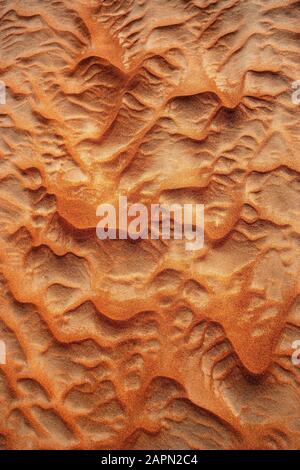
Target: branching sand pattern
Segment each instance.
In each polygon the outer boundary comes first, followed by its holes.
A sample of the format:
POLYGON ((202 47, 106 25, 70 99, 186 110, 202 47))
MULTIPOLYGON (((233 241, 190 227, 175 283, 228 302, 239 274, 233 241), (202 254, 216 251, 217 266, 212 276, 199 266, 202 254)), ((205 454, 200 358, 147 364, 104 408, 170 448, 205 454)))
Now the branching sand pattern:
POLYGON ((7 100, 0 108, 1 131, 0 138, 0 338, 7 345, 7 363, 0 366, 0 447, 4 449, 292 449, 300 447, 300 368, 291 364, 292 342, 300 338, 300 129, 299 108, 291 100, 291 83, 300 78, 299 44, 300 2, 291 0, 0 0, 0 79, 6 84, 7 100), (96 207, 102 203, 116 204, 120 195, 126 195, 131 203, 205 203, 205 247, 200 251, 184 251, 184 240, 98 240, 96 236, 96 207))

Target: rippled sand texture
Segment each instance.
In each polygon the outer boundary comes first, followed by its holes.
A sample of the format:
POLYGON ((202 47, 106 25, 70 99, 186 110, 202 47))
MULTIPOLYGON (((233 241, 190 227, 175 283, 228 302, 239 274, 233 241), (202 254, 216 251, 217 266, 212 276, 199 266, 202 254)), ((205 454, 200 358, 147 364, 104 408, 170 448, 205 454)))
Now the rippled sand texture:
POLYGON ((11 449, 240 449, 292 449, 300 447, 300 368, 291 364, 292 342, 300 338, 300 156, 300 107, 291 102, 292 82, 300 78, 299 44, 300 2, 287 0, 0 0, 0 78, 7 85, 7 104, 0 107, 0 232, 1 264, 0 339, 7 344, 7 364, 0 366, 0 447, 11 449), (198 251, 185 251, 185 241, 99 241, 96 237, 96 206, 107 201, 116 205, 120 195, 127 195, 130 202, 152 202, 205 203, 205 247, 198 251))

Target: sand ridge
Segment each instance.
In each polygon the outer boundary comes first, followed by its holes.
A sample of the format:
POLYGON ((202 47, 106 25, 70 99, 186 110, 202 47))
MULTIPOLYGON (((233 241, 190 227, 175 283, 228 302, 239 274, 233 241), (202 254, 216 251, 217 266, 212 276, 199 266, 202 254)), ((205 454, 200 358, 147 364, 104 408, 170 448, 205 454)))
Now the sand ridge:
POLYGON ((300 368, 291 364, 292 343, 300 338, 300 185, 300 107, 291 102, 292 83, 300 77, 299 54, 300 3, 293 0, 42 0, 0 0, 0 78, 6 85, 7 101, 0 105, 0 338, 7 346, 7 363, 0 366, 0 447, 11 449, 264 449, 294 449, 300 446, 300 368), (183 240, 98 240, 96 233, 96 207, 102 203, 116 204, 122 194, 132 203, 197 203, 205 205, 205 245, 200 251, 185 251, 183 240))

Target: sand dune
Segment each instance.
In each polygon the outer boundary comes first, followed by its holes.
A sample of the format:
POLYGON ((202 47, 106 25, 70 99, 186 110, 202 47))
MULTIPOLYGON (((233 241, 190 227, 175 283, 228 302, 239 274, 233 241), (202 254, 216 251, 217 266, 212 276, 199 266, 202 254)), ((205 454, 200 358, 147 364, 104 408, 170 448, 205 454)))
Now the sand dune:
POLYGON ((291 362, 293 341, 300 340, 300 157, 300 106, 292 98, 292 83, 300 79, 299 42, 300 7, 296 0, 0 0, 0 80, 6 85, 6 104, 0 104, 0 340, 6 344, 6 364, 0 365, 0 448, 17 449, 294 449, 300 447, 300 369, 291 362), (132 203, 197 203, 205 205, 205 246, 199 251, 185 251, 184 240, 99 240, 96 235, 96 208, 101 203, 116 204, 122 194, 132 203))

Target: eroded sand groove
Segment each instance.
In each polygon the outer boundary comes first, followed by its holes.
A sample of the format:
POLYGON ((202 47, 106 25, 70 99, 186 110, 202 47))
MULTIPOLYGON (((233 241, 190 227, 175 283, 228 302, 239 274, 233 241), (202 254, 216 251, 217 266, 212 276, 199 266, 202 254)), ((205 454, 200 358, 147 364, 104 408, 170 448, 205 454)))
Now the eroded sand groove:
POLYGON ((291 449, 300 447, 300 369, 291 364, 292 342, 300 338, 300 180, 300 108, 291 101, 291 83, 300 78, 299 51, 300 2, 289 0, 25 0, 0 0, 0 79, 6 84, 7 102, 0 106, 0 267, 1 271, 0 338, 7 344, 7 364, 0 366, 0 447, 11 449, 83 449, 94 448, 231 449, 246 448, 291 449), (113 204, 125 193, 131 202, 153 203, 168 202, 206 204, 205 245, 202 251, 186 252, 183 241, 99 241, 96 236, 96 207, 105 201, 113 204))

